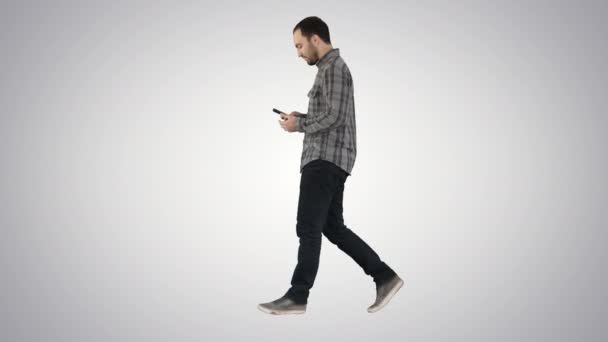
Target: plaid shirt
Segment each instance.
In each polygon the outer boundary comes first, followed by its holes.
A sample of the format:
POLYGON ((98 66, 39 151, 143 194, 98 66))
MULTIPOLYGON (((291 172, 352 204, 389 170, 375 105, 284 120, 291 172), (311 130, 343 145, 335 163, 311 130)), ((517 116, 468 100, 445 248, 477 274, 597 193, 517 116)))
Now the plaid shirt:
POLYGON ((318 159, 322 159, 334 163, 350 175, 355 162, 356 152, 356 130, 353 81, 348 67, 340 56, 339 48, 333 48, 322 57, 316 64, 318 69, 313 86, 308 94, 309 100, 307 117, 297 117, 296 124, 297 132, 304 132, 303 146, 301 159, 300 172, 308 162, 318 159))

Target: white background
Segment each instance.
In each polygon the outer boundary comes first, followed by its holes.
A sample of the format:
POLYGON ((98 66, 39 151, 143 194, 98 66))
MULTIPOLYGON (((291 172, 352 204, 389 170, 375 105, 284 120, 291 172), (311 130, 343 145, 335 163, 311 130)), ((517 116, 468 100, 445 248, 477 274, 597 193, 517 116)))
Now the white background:
POLYGON ((4 341, 196 341, 208 340, 321 341, 442 341, 451 340, 474 341, 606 340, 608 157, 607 142, 607 6, 601 1, 416 2, 412 1, 214 2, 50 2, 4 1, 0 8, 0 274, 0 339, 4 341), (344 193, 344 223, 363 238, 406 282, 389 306, 372 315, 365 310, 375 299, 375 285, 352 260, 323 237, 320 267, 305 316, 269 316, 256 309, 257 304, 274 300, 286 291, 297 260, 296 216, 302 134, 282 131, 271 108, 306 112, 308 91, 318 68, 298 58, 291 35, 297 21, 314 14, 328 22, 333 43, 349 66, 354 79, 358 156, 344 193))

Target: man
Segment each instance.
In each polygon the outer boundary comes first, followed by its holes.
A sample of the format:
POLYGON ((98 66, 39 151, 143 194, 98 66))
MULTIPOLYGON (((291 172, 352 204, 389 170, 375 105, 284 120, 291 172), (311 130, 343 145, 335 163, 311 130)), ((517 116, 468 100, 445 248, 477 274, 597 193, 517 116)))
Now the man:
POLYGON ((291 280, 291 287, 280 299, 257 305, 261 311, 272 314, 298 314, 305 313, 310 289, 313 285, 318 269, 322 235, 357 262, 367 275, 372 276, 376 285, 376 300, 368 309, 369 313, 378 311, 387 304, 403 284, 403 280, 359 237, 344 224, 342 203, 345 180, 351 175, 356 153, 355 111, 353 93, 353 83, 349 69, 341 57, 338 49, 331 46, 328 26, 319 17, 307 17, 298 23, 293 30, 294 43, 300 57, 306 60, 309 65, 316 65, 318 69, 313 86, 308 93, 309 99, 308 114, 297 113, 281 114, 280 126, 287 132, 303 132, 304 136, 300 169, 301 175, 296 230, 299 239, 298 262, 291 280))

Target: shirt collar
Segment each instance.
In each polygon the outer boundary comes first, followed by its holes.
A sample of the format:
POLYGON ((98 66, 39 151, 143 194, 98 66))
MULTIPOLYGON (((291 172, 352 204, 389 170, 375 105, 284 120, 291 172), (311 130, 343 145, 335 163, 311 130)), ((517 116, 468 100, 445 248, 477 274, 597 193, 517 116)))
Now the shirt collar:
POLYGON ((320 68, 331 60, 340 55, 339 48, 333 48, 325 54, 322 58, 320 58, 316 64, 318 68, 320 68))

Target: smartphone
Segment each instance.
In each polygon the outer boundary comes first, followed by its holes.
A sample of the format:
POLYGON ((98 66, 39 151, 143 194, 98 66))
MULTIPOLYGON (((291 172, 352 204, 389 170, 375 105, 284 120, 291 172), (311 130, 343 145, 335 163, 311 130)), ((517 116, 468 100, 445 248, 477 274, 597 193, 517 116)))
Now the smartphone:
MULTIPOLYGON (((275 108, 273 108, 272 111, 278 114, 283 114, 288 115, 288 114, 275 108)), ((307 114, 295 114, 295 116, 300 117, 306 117, 307 114)))
POLYGON ((287 114, 275 108, 271 109, 274 110, 272 111, 278 114, 282 114, 281 113, 288 115, 287 114))

